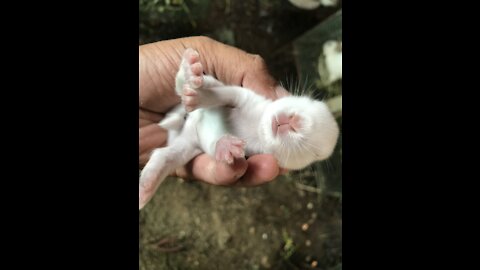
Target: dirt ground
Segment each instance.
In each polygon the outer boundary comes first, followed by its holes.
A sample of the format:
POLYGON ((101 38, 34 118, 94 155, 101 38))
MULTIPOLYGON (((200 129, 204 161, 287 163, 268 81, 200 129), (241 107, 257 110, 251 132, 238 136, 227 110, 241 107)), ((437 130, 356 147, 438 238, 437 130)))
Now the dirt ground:
MULTIPOLYGON (((299 172, 292 172, 268 184, 256 188, 222 187, 170 178, 163 183, 152 200, 139 214, 140 225, 139 236, 139 268, 148 270, 165 269, 318 269, 342 270, 342 141, 341 137, 332 157, 299 172)), ((311 11, 301 10, 292 6, 286 1, 253 0, 237 1, 210 1, 206 0, 188 1, 158 1, 140 0, 140 44, 171 38, 202 34, 264 57, 271 73, 277 78, 285 82, 313 85, 313 91, 318 91, 320 98, 341 94, 341 82, 334 85, 333 90, 315 89, 316 67, 319 48, 327 36, 338 37, 342 33, 335 22, 326 27, 320 26, 341 9, 341 4, 336 8, 321 8, 311 11), (312 32, 316 27, 320 30, 312 32)), ((341 128, 341 115, 337 119, 341 128)))
POLYGON ((186 182, 173 178, 168 178, 151 202, 140 214, 140 269, 323 269, 341 269, 341 197, 334 193, 320 195, 318 193, 301 189, 293 178, 284 176, 271 183, 255 188, 228 188, 209 185, 198 182, 186 182), (160 241, 166 239, 170 241, 161 245, 160 241))

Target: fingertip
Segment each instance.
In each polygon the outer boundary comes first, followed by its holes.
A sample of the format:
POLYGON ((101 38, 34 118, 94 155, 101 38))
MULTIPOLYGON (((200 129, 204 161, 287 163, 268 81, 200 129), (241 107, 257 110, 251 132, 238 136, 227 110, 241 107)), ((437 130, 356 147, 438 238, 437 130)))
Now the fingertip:
POLYGON ((283 168, 279 168, 279 173, 280 175, 284 175, 288 173, 290 171, 287 169, 283 168))
POLYGON ((216 168, 215 172, 214 179, 215 184, 220 185, 230 185, 235 183, 240 178, 244 175, 247 170, 248 164, 245 158, 236 158, 232 164, 228 164, 223 162, 216 162, 216 168))
POLYGON ((216 185, 230 185, 236 182, 240 177, 244 175, 247 170, 248 162, 243 158, 239 158, 235 159, 233 163, 229 164, 222 162, 217 161, 208 155, 206 154, 202 154, 193 159, 191 163, 187 168, 187 173, 197 180, 216 185))
POLYGON ((215 171, 215 160, 212 159, 209 155, 205 154, 200 154, 187 164, 186 168, 186 172, 188 176, 197 180, 199 180, 207 182, 206 180, 211 178, 211 175, 214 175, 215 171))
POLYGON ((252 156, 248 159, 248 167, 247 171, 242 179, 242 183, 247 186, 254 186, 266 183, 271 181, 275 179, 279 175, 280 169, 278 166, 277 161, 272 155, 266 154, 260 154, 252 156))
POLYGON ((277 97, 278 98, 279 98, 291 95, 290 92, 280 85, 277 85, 274 90, 277 97))
POLYGON ((291 94, 289 91, 282 86, 273 81, 269 80, 270 79, 254 78, 256 79, 251 79, 251 81, 245 82, 244 86, 269 99, 274 100, 287 96, 290 96, 291 94))
POLYGON ((252 71, 246 74, 243 80, 242 85, 247 88, 252 90, 261 95, 269 99, 275 100, 277 98, 276 95, 275 88, 277 84, 275 80, 270 75, 270 74, 265 71, 257 72, 252 71))

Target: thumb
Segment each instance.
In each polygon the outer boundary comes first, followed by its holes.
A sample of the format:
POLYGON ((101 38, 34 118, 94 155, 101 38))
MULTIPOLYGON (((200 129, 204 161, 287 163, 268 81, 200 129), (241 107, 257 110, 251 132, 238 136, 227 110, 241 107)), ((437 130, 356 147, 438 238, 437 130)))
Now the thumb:
POLYGON ((243 78, 242 84, 243 86, 252 90, 270 99, 274 100, 284 96, 289 95, 288 91, 284 88, 278 84, 277 80, 274 79, 270 74, 267 66, 264 60, 261 56, 257 55, 252 55, 253 59, 250 67, 246 72, 243 78))

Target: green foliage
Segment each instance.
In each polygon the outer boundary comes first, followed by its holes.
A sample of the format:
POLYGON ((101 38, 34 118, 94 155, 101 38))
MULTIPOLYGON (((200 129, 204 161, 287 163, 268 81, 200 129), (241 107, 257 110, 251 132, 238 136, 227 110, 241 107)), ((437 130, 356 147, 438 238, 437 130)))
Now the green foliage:
POLYGON ((283 259, 285 260, 289 260, 289 259, 295 252, 297 248, 294 243, 293 239, 289 236, 288 232, 284 229, 282 231, 282 235, 284 243, 283 248, 281 254, 283 259))

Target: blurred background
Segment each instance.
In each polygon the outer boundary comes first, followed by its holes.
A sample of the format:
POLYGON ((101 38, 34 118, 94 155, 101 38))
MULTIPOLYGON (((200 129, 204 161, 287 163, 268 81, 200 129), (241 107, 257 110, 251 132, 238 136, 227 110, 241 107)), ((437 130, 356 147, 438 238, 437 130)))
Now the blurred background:
MULTIPOLYGON (((304 170, 290 173, 268 184, 253 188, 231 188, 214 186, 198 182, 186 182, 181 179, 169 178, 164 182, 153 199, 140 213, 139 269, 338 269, 342 269, 342 137, 341 134, 335 152, 328 160, 316 163, 304 170)), ((325 48, 328 42, 335 44, 334 48, 341 60, 342 18, 342 1, 326 0, 246 0, 242 1, 226 0, 139 0, 139 45, 174 38, 196 35, 205 35, 222 42, 262 56, 265 60, 272 75, 288 89, 301 89, 318 99, 327 102, 342 129, 342 79, 334 76, 329 66, 329 56, 325 48)))

